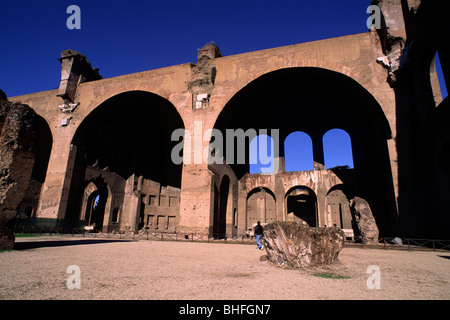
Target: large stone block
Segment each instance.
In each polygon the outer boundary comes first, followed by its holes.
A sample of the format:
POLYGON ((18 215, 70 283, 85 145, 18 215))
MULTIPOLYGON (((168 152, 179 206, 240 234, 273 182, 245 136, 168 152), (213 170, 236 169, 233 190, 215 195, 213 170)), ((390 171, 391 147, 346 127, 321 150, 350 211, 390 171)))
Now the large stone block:
POLYGON ((366 244, 378 244, 379 231, 368 202, 364 199, 358 197, 354 197, 354 198, 350 200, 350 207, 357 224, 361 237, 361 241, 366 244))
POLYGON ((269 260, 279 266, 296 268, 326 264, 330 264, 338 262, 338 255, 344 246, 345 238, 344 232, 339 228, 319 228, 311 227, 304 222, 299 223, 295 222, 273 222, 264 227, 264 237, 265 247, 269 260))

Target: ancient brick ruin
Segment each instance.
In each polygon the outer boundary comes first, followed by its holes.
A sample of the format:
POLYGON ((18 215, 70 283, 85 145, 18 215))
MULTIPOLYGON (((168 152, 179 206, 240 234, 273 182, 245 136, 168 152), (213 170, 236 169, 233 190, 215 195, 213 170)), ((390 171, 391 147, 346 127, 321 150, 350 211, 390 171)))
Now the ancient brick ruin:
POLYGON ((104 79, 85 56, 73 50, 63 50, 61 57, 61 81, 58 89, 9 98, 9 101, 28 105, 42 120, 37 128, 36 162, 27 164, 13 163, 32 172, 22 199, 15 208, 17 214, 26 216, 29 224, 75 228, 87 226, 103 232, 117 232, 146 230, 183 233, 190 232, 214 235, 238 236, 247 233, 258 219, 262 222, 306 220, 312 227, 335 226, 357 233, 360 227, 350 206, 351 200, 357 197, 367 202, 380 235, 438 238, 448 237, 450 221, 450 108, 448 98, 443 101, 434 65, 434 56, 439 53, 444 76, 450 83, 449 29, 440 0, 374 1, 381 9, 383 19, 380 28, 364 33, 224 57, 213 42, 199 50, 197 62, 104 79), (278 129, 280 142, 275 173, 249 173, 248 153, 243 164, 227 160, 234 150, 220 150, 229 163, 209 163, 195 160, 195 153, 209 148, 210 130, 253 129, 278 129), (330 129, 343 129, 351 139, 354 168, 326 169, 323 137, 330 129), (301 131, 310 137, 312 149, 312 169, 304 171, 286 172, 284 142, 291 133, 301 131), (200 122, 200 142, 184 140, 183 163, 173 163, 172 152, 180 141, 171 139, 175 130, 184 129, 194 137, 200 122))
POLYGON ((37 115, 32 109, 25 105, 8 102, 3 91, 0 91, 0 143, 1 147, 0 152, 0 231, 0 250, 7 249, 11 249, 14 242, 14 235, 9 224, 11 220, 15 217, 23 199, 26 197, 27 190, 33 176, 33 167, 35 163, 36 147, 36 129, 37 115))

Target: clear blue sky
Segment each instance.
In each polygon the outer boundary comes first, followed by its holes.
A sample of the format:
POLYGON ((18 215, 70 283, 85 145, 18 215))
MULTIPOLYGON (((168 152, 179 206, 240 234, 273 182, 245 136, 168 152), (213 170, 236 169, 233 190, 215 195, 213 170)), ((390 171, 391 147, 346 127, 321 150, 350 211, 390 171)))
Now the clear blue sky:
POLYGON ((19 1, 3 1, 0 5, 0 87, 9 96, 13 96, 57 88, 60 80, 60 52, 66 49, 74 49, 87 56, 95 68, 100 68, 100 74, 105 78, 136 72, 196 61, 197 48, 201 48, 207 42, 214 41, 220 48, 223 55, 230 55, 333 37, 366 32, 367 8, 371 0, 357 0, 335 1, 326 0, 308 1, 304 0, 274 1, 256 0, 202 1, 144 1, 140 0, 118 1, 78 1, 74 0, 42 1, 23 0, 19 1), (65 25, 70 14, 66 13, 67 7, 74 4, 81 8, 81 30, 69 30, 65 25))
MULTIPOLYGON (((308 134, 299 131, 289 134, 284 143, 285 171, 305 171, 314 170, 314 165, 312 140, 308 134)), ((353 154, 350 136, 344 130, 338 129, 332 129, 324 134, 323 143, 325 165, 325 169, 348 165, 349 168, 354 168, 353 161, 353 154)), ((262 139, 260 137, 253 139, 250 145, 250 164, 249 173, 271 173, 275 171, 272 151, 274 148, 274 142, 270 137, 266 136, 262 139), (267 147, 261 149, 265 144, 267 147)))
POLYGON ((93 67, 100 69, 100 74, 105 78, 196 61, 198 48, 211 41, 216 43, 224 56, 358 33, 367 32, 366 21, 368 17, 366 10, 371 0, 319 1, 296 0, 290 1, 239 0, 217 1, 134 1, 75 1, 37 1, 24 0, 20 1, 3 1, 0 5, 0 89, 4 90, 8 97, 53 89, 59 86, 61 65, 58 59, 62 50, 73 49, 87 56, 93 67), (65 24, 70 15, 66 11, 69 5, 78 5, 81 10, 81 30, 69 30, 65 24))
POLYGON ((0 87, 9 96, 13 96, 57 88, 60 80, 60 52, 66 49, 72 49, 86 55, 95 68, 100 68, 100 74, 105 78, 136 72, 196 61, 197 49, 212 40, 219 46, 223 56, 357 33, 366 32, 366 10, 371 0, 321 1, 307 1, 303 0, 287 1, 242 0, 236 1, 137 1, 133 0, 125 1, 32 1, 3 1, 0 6, 0 39, 2 43, 0 53, 0 87), (81 10, 81 30, 69 30, 66 26, 66 21, 70 15, 66 13, 67 6, 77 4, 81 10))

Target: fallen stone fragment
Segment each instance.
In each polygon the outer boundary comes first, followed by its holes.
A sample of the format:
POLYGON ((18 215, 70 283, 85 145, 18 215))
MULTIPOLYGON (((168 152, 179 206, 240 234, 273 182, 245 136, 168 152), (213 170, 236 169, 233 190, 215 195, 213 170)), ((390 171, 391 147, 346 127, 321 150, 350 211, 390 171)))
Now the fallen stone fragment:
POLYGON ((307 223, 287 222, 273 222, 264 227, 264 237, 265 247, 269 261, 279 266, 284 267, 298 268, 308 266, 313 266, 326 264, 330 264, 338 262, 338 255, 344 246, 345 238, 345 233, 339 228, 320 228, 310 227, 307 223))
POLYGON ((379 231, 368 202, 364 199, 358 197, 354 197, 354 198, 350 200, 350 206, 353 216, 355 217, 358 228, 361 235, 361 241, 365 244, 378 244, 379 231))

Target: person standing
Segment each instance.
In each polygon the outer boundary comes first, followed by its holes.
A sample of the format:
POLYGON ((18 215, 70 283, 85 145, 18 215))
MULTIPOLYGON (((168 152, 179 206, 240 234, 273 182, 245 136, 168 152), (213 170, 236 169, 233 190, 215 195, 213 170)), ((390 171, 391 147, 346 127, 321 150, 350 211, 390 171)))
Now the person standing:
POLYGON ((255 227, 254 233, 256 237, 257 248, 258 250, 262 250, 264 247, 261 242, 261 240, 263 236, 263 228, 260 223, 260 221, 257 221, 257 225, 255 227))

